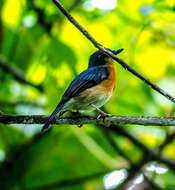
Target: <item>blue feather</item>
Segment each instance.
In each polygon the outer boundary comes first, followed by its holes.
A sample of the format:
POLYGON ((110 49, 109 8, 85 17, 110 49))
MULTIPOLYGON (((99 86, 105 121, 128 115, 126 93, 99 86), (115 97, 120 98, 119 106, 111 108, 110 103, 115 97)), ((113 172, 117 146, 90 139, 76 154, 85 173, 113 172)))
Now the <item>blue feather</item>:
POLYGON ((61 112, 59 111, 63 108, 64 104, 58 104, 58 105, 51 115, 50 116, 48 120, 46 122, 42 128, 42 130, 40 131, 45 132, 47 130, 48 130, 49 127, 52 121, 58 112, 61 112))

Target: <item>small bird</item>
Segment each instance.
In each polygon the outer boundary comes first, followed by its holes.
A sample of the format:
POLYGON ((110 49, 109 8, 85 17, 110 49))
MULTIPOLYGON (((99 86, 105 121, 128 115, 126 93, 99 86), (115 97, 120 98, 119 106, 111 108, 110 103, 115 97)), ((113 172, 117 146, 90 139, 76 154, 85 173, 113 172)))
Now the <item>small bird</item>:
MULTIPOLYGON (((89 61, 88 68, 77 76, 71 83, 63 95, 59 103, 42 128, 42 132, 46 131, 49 127, 52 121, 58 112, 60 112, 59 116, 63 115, 66 111, 77 112, 81 113, 82 112, 92 111, 96 109, 100 112, 101 116, 107 116, 104 112, 99 109, 102 106, 109 100, 115 88, 115 80, 116 76, 115 71, 114 61, 112 58, 100 51, 97 51, 91 55, 89 61)), ((116 51, 109 50, 115 54, 119 54, 124 49, 120 49, 116 51)))

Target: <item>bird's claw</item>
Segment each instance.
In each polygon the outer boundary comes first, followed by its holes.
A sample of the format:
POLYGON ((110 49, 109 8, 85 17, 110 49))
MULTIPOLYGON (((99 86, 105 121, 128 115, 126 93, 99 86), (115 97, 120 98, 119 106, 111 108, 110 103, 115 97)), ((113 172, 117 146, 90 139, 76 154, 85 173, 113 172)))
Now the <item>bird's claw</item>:
POLYGON ((98 115, 96 119, 99 120, 101 118, 103 118, 103 123, 104 121, 104 120, 106 117, 110 117, 111 115, 112 114, 108 114, 103 111, 97 107, 93 104, 90 105, 97 110, 100 114, 98 115))
POLYGON ((102 112, 97 116, 97 120, 101 119, 102 117, 103 121, 103 123, 106 117, 110 117, 111 115, 112 114, 108 114, 104 112, 102 112))

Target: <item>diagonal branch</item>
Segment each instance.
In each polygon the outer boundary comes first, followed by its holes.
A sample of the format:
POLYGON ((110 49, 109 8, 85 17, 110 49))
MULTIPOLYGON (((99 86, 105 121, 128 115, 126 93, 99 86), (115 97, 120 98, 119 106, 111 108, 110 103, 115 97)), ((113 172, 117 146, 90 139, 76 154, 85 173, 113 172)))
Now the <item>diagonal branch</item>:
POLYGON ((33 84, 33 83, 27 80, 24 74, 21 70, 18 69, 13 67, 10 65, 5 61, 1 58, 0 59, 0 68, 1 68, 6 72, 12 75, 15 79, 21 83, 31 86, 37 89, 41 92, 43 92, 43 87, 40 85, 33 84))
POLYGON ((165 97, 167 98, 174 103, 175 103, 175 98, 160 88, 156 85, 152 83, 149 79, 146 78, 131 67, 127 64, 121 59, 119 58, 115 55, 109 50, 105 48, 94 39, 88 32, 88 31, 83 28, 69 13, 61 4, 59 1, 55 0, 53 0, 54 3, 60 10, 69 20, 74 26, 80 30, 84 36, 92 42, 94 46, 103 52, 111 57, 124 67, 126 69, 136 76, 142 80, 153 89, 161 94, 165 97))

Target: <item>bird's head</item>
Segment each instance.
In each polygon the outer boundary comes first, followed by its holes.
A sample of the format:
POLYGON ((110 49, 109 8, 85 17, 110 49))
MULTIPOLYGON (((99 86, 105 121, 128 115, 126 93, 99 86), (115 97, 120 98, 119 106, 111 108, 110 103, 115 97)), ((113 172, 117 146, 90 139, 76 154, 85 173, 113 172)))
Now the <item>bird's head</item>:
MULTIPOLYGON (((110 63, 112 59, 111 57, 105 54, 101 51, 97 51, 90 56, 88 68, 90 67, 99 66, 103 66, 110 63)), ((120 53, 122 51, 124 50, 122 49, 118 49, 120 50, 113 51, 109 49, 110 51, 116 55, 120 53)))

